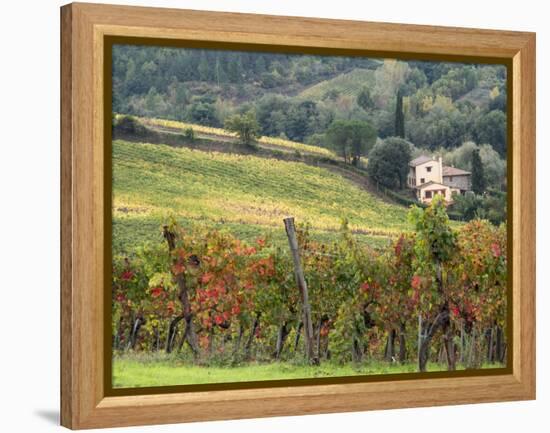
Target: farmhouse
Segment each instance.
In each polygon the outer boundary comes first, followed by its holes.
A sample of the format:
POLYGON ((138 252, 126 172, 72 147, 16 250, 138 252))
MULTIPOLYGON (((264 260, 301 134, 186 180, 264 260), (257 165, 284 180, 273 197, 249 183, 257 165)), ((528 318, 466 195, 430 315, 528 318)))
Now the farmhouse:
POLYGON ((424 155, 422 155, 409 162, 409 174, 407 180, 408 187, 415 190, 417 199, 424 203, 430 203, 433 197, 438 194, 443 195, 446 202, 451 203, 455 194, 463 194, 471 189, 471 173, 454 167, 444 166, 441 157, 436 158, 424 155))

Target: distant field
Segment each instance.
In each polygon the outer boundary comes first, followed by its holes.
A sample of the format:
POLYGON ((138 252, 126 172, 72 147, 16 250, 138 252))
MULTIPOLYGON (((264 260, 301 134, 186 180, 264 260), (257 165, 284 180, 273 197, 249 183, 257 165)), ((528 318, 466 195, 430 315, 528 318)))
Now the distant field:
MULTIPOLYGON (((176 356, 161 354, 128 355, 113 358, 113 384, 114 388, 160 386, 195 384, 270 380, 333 377, 385 374, 392 373, 413 373, 418 371, 417 363, 410 363, 404 364, 373 361, 361 364, 348 364, 342 365, 325 361, 319 366, 297 365, 287 362, 265 363, 249 363, 244 366, 229 367, 199 366, 182 362, 176 356)), ((446 364, 428 363, 428 371, 443 371, 447 368, 446 364)), ((481 368, 498 368, 503 366, 496 364, 486 364, 481 368)), ((460 370, 464 367, 456 366, 460 370)))
MULTIPOLYGON (((337 159, 336 154, 330 150, 325 148, 275 137, 264 137, 258 139, 258 143, 272 146, 282 151, 292 152, 297 151, 319 156, 337 159)), ((191 127, 195 133, 224 137, 236 138, 235 134, 224 129, 171 120, 159 119, 140 118, 141 121, 148 125, 184 130, 191 127)))
POLYGON ((293 215, 299 223, 309 222, 318 237, 330 239, 339 228, 343 217, 347 217, 352 230, 375 243, 387 243, 388 238, 410 228, 407 222, 407 208, 386 203, 342 177, 325 169, 291 161, 271 160, 248 155, 217 153, 160 145, 133 143, 117 140, 113 144, 113 243, 116 250, 127 250, 128 246, 137 244, 146 239, 160 239, 160 225, 169 215, 173 215, 185 225, 200 223, 224 227, 243 238, 253 238, 271 232, 281 239, 285 239, 282 220, 285 216, 293 215))
POLYGON ((470 102, 476 106, 486 106, 490 103, 491 99, 490 95, 491 89, 477 87, 464 95, 457 100, 462 101, 466 101, 470 102))
POLYGON ((323 81, 312 86, 306 89, 299 94, 299 97, 307 98, 317 100, 323 99, 328 91, 336 91, 343 95, 356 97, 364 86, 372 86, 374 82, 374 71, 365 69, 354 69, 348 73, 340 75, 332 79, 323 81))

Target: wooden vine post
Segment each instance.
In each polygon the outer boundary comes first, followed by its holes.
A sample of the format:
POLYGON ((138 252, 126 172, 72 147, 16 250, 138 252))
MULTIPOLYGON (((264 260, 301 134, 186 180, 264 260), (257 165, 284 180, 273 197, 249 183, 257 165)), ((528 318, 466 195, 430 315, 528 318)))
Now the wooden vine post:
POLYGON ((311 311, 309 301, 307 285, 301 263, 294 221, 294 217, 289 217, 284 219, 285 228, 287 235, 294 265, 294 271, 297 285, 301 293, 303 312, 303 318, 306 352, 307 358, 309 362, 317 365, 319 361, 315 354, 314 346, 313 325, 311 319, 311 311))
MULTIPOLYGON (((188 344, 192 351, 194 356, 197 357, 199 353, 199 347, 196 333, 194 329, 193 320, 187 285, 185 280, 185 276, 182 272, 174 276, 174 279, 179 289, 179 299, 182 305, 183 313, 173 320, 170 326, 166 349, 168 353, 172 351, 177 325, 181 320, 185 320, 186 325, 183 338, 188 344)), ((169 230, 168 226, 163 226, 163 235, 168 245, 169 251, 171 255, 176 247, 176 234, 169 230)), ((172 262, 177 265, 177 260, 175 257, 172 262)))

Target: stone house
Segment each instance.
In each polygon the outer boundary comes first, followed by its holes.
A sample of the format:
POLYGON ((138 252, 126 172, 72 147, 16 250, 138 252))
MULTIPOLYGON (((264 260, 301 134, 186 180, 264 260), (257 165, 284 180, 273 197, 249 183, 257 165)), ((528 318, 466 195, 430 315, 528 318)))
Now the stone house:
POLYGON ((430 203, 435 195, 443 195, 446 202, 452 203, 454 194, 463 194, 471 189, 471 173, 454 167, 444 166, 441 157, 436 158, 424 155, 422 155, 409 162, 409 173, 407 179, 407 186, 415 191, 416 199, 424 203, 430 203))

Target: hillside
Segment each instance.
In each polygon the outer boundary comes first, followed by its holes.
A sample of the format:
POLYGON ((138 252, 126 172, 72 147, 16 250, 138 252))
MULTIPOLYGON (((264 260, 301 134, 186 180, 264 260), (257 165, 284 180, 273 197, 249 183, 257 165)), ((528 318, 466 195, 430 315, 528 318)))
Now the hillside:
MULTIPOLYGON (((210 139, 233 142, 236 140, 236 135, 229 131, 223 129, 196 124, 163 119, 147 118, 139 118, 139 121, 149 127, 182 133, 189 128, 193 130, 197 138, 210 139)), ((324 157, 334 159, 338 157, 329 149, 318 146, 301 143, 274 137, 263 136, 258 139, 258 146, 286 152, 300 152, 320 157, 324 157)))
POLYGON ((332 92, 336 94, 356 98, 363 87, 370 87, 374 85, 374 74, 373 70, 361 69, 353 69, 352 71, 342 74, 328 80, 322 81, 302 91, 298 96, 301 98, 319 101, 325 98, 332 92))
POLYGON ((405 138, 417 147, 430 152, 440 148, 453 149, 468 141, 490 145, 504 158, 506 154, 505 114, 506 108, 506 68, 502 65, 493 65, 368 58, 359 56, 317 56, 273 53, 255 53, 217 50, 173 49, 116 45, 114 49, 113 76, 113 111, 142 117, 167 119, 221 129, 230 116, 250 111, 256 114, 261 135, 280 138, 301 143, 322 144, 328 129, 339 119, 355 120, 371 124, 381 139, 396 135, 394 119, 397 90, 401 91, 404 100, 405 138))
POLYGON ((270 160, 249 155, 210 152, 155 144, 144 144, 115 140, 113 144, 113 226, 116 251, 127 250, 129 246, 141 244, 143 240, 160 239, 160 225, 172 214, 185 225, 193 223, 214 225, 225 228, 243 238, 251 239, 272 232, 275 237, 283 239, 282 219, 291 214, 301 223, 310 223, 314 237, 331 239, 340 226, 343 217, 347 218, 353 231, 365 240, 379 244, 399 231, 408 229, 406 208, 386 203, 345 178, 326 169, 292 161, 270 160))

